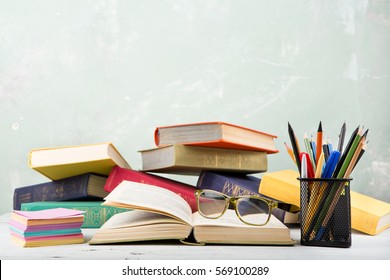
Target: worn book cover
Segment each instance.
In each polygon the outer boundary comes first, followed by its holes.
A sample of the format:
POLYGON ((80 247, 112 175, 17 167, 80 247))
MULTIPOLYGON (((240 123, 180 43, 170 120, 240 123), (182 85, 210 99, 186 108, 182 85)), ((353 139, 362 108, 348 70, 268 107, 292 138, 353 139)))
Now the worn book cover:
POLYGON ((189 204, 193 212, 197 211, 197 206, 195 197, 194 193, 196 189, 194 186, 187 184, 174 180, 146 172, 123 168, 117 166, 112 169, 109 175, 104 188, 107 192, 111 192, 113 190, 124 180, 136 182, 153 185, 164 188, 168 189, 176 193, 186 200, 189 204))
POLYGON ((181 144, 199 146, 222 148, 264 151, 270 154, 278 152, 274 142, 277 136, 257 130, 225 122, 211 121, 213 122, 200 122, 156 127, 154 135, 156 145, 160 147, 163 146, 175 144, 181 144))
POLYGON ((227 149, 178 145, 169 146, 145 150, 140 151, 142 160, 142 171, 151 172, 170 173, 192 175, 198 175, 203 170, 224 171, 228 171, 245 174, 250 173, 257 173, 266 171, 268 167, 267 155, 265 152, 227 149))
POLYGON ((58 180, 41 183, 23 187, 19 187, 14 190, 13 204, 14 210, 20 210, 21 204, 24 203, 39 201, 55 201, 78 200, 101 200, 109 193, 104 190, 104 185, 108 177, 94 174, 83 174, 81 175, 75 176, 58 180))
POLYGON ((112 143, 100 143, 95 144, 45 148, 40 148, 31 150, 28 157, 28 163, 30 167, 52 180, 57 180, 87 173, 93 173, 107 176, 113 167, 118 165, 127 168, 131 168, 130 166, 112 143))

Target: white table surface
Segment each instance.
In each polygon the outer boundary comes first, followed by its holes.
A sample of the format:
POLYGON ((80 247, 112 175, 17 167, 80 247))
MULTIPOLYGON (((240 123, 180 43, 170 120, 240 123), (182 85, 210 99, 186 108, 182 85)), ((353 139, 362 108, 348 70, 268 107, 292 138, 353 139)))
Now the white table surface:
POLYGON ((222 260, 232 259, 251 260, 317 260, 321 259, 328 260, 336 259, 351 260, 390 260, 390 228, 376 236, 368 235, 352 230, 352 246, 348 248, 341 248, 306 246, 300 245, 300 231, 298 226, 290 227, 292 237, 297 243, 293 246, 228 246, 222 245, 190 246, 172 242, 154 242, 139 244, 139 243, 120 245, 89 245, 88 242, 94 233, 95 229, 83 229, 85 244, 31 248, 23 248, 11 241, 8 225, 9 214, 0 216, 0 260, 22 260, 37 259, 42 260, 53 259, 76 260, 80 259, 87 260, 126 260, 130 259, 149 260, 201 260, 205 259, 222 260))

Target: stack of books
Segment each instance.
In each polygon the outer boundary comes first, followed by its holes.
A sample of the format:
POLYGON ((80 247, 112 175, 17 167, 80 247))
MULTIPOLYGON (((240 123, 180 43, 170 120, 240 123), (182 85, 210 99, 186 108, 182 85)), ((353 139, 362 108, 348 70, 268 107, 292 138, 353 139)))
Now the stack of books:
POLYGON ((290 237, 289 228, 284 224, 288 212, 295 216, 294 222, 298 222, 298 214, 290 212, 292 206, 284 203, 273 212, 269 224, 262 226, 249 226, 239 220, 233 210, 228 210, 220 219, 206 219, 199 214, 195 194, 196 189, 212 189, 230 196, 247 195, 245 194, 260 196, 258 192, 260 180, 251 174, 265 172, 268 167, 267 155, 278 152, 273 142, 276 136, 236 125, 219 122, 207 122, 157 127, 154 136, 157 147, 140 151, 142 162, 142 169, 138 171, 115 166, 106 181, 105 190, 111 193, 105 198, 104 205, 127 208, 136 210, 115 215, 100 228, 91 239, 90 244, 100 244, 165 239, 178 239, 187 244, 190 234, 194 239, 193 243, 266 244, 291 245, 295 243, 290 237), (190 175, 199 177, 195 187, 160 175, 161 174, 190 175), (223 234, 228 231, 232 234, 223 234))
POLYGON ((15 242, 23 247, 34 247, 56 245, 62 245, 83 243, 84 241, 83 235, 81 231, 81 226, 83 222, 84 216, 82 211, 66 209, 64 208, 59 208, 55 209, 38 211, 15 211, 11 214, 11 218, 9 222, 9 226, 12 238, 15 242))
POLYGON ((97 144, 44 148, 40 148, 31 150, 28 157, 28 166, 43 175, 48 180, 43 183, 14 188, 13 210, 33 211, 57 208, 62 208, 75 209, 84 211, 85 219, 82 228, 98 228, 114 214, 125 211, 123 209, 104 206, 101 205, 103 198, 109 194, 104 188, 107 178, 113 167, 118 166, 125 168, 132 168, 130 166, 112 143, 97 143, 97 144))
MULTIPOLYGON (((260 195, 259 191, 260 179, 252 174, 266 172, 268 168, 268 156, 278 152, 275 143, 276 135, 225 122, 202 122, 156 127, 154 134, 154 138, 157 148, 140 151, 142 159, 143 171, 177 174, 185 174, 198 176, 196 187, 202 189, 212 189, 230 196, 249 195, 260 195)), ((279 203, 278 208, 273 209, 273 214, 284 223, 298 223, 299 219, 298 207, 285 203, 279 203)))
MULTIPOLYGON (((117 166, 113 168, 104 187, 107 192, 111 192, 124 180, 150 184, 165 188, 177 193, 185 199, 194 213, 197 209, 194 192, 197 188, 206 189, 213 189, 231 196, 246 195, 260 195, 258 191, 261 180, 252 174, 264 172, 268 169, 268 155, 278 152, 274 142, 276 136, 259 131, 223 122, 206 122, 204 123, 193 123, 159 127, 155 128, 154 139, 157 147, 140 151, 142 162, 142 170, 138 171, 117 166), (193 175, 198 177, 196 187, 157 175, 160 173, 182 175, 193 175)), ((298 223, 299 218, 298 207, 285 203, 280 203, 278 208, 273 209, 273 214, 284 223, 298 223)))

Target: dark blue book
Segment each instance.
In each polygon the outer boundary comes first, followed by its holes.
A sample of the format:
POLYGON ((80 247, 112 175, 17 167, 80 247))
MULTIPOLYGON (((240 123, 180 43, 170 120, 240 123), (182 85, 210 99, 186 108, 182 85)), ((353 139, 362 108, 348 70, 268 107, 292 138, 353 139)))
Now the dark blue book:
MULTIPOLYGON (((220 172, 206 171, 202 171, 197 182, 196 187, 202 189, 211 189, 225 194, 229 196, 239 196, 246 195, 261 196, 273 200, 275 200, 259 193, 259 188, 261 179, 254 176, 241 174, 220 172)), ((278 208, 273 209, 273 215, 283 222, 286 223, 299 223, 299 210, 296 206, 278 201, 278 208)))
POLYGON ((74 176, 58 180, 16 188, 14 191, 13 206, 14 210, 21 210, 21 203, 26 203, 40 201, 51 201, 90 200, 101 200, 109 194, 103 189, 107 179, 106 176, 91 174, 84 174, 82 175, 74 176))

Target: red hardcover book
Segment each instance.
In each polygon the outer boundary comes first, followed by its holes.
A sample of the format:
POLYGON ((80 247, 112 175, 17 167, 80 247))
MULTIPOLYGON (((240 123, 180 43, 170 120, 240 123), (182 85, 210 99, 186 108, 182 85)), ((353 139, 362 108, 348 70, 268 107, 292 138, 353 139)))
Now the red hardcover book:
POLYGON ((164 188, 172 191, 176 193, 186 200, 190 206, 193 212, 197 211, 197 205, 195 196, 195 192, 196 188, 194 186, 159 176, 140 171, 123 168, 116 166, 111 171, 104 187, 107 192, 110 192, 114 189, 124 180, 147 184, 156 186, 164 188))

